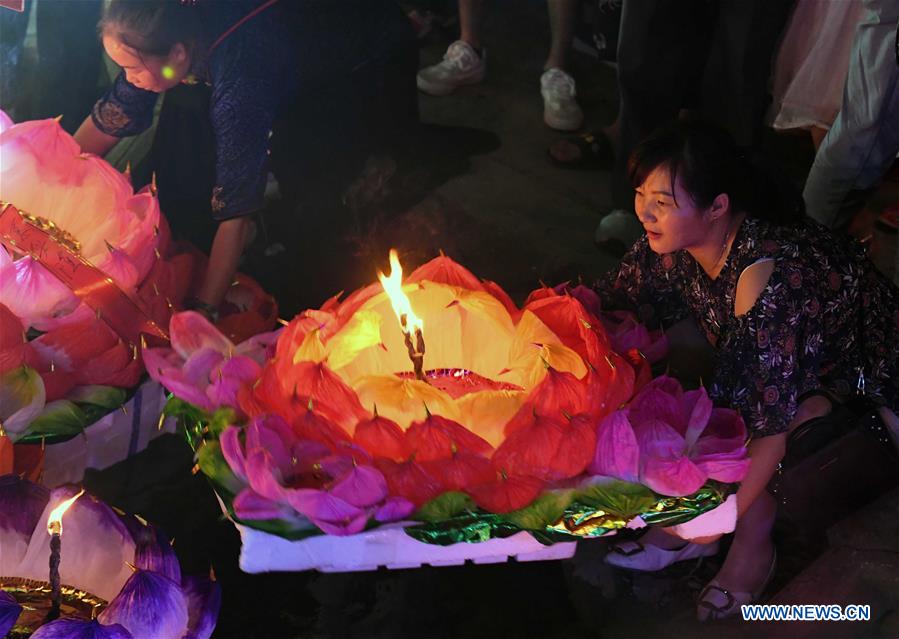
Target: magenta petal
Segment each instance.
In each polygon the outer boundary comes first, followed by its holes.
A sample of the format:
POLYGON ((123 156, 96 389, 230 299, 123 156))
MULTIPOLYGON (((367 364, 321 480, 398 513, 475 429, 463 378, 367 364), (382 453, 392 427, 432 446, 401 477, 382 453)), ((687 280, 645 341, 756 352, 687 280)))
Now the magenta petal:
POLYGON ((341 526, 348 525, 353 519, 365 514, 365 511, 347 502, 324 491, 309 489, 290 491, 287 497, 289 503, 299 512, 315 522, 323 521, 332 523, 341 526))
POLYGON ((163 377, 170 376, 174 373, 179 372, 184 363, 177 354, 172 349, 166 348, 148 348, 142 350, 142 357, 144 365, 150 377, 159 383, 163 383, 163 377))
POLYGON ((134 639, 182 639, 187 629, 188 613, 185 599, 179 584, 164 576, 148 571, 137 570, 126 582, 122 589, 98 618, 104 624, 120 623, 131 633, 134 639))
POLYGON ((6 634, 15 624, 22 610, 21 605, 9 594, 6 591, 0 590, 0 636, 6 636, 6 634))
POLYGON ((320 460, 321 470, 329 476, 336 479, 341 477, 350 471, 354 466, 354 458, 349 455, 333 454, 320 460))
POLYGON ((205 393, 204 389, 185 380, 180 371, 174 374, 164 376, 158 381, 167 389, 180 399, 206 411, 213 411, 215 407, 212 402, 205 393))
POLYGON ((649 456, 671 459, 678 458, 686 454, 685 440, 676 430, 663 421, 651 419, 638 426, 634 425, 634 430, 641 453, 644 457, 649 456))
POLYGON ((282 484, 283 476, 280 468, 270 454, 265 449, 257 449, 247 455, 246 468, 250 487, 256 492, 262 496, 275 501, 283 501, 285 497, 285 489, 282 484))
POLYGON ((713 408, 708 424, 699 442, 708 438, 712 438, 730 441, 733 447, 740 446, 746 442, 747 434, 745 423, 741 415, 735 410, 723 408, 713 408))
POLYGON ((641 482, 657 493, 668 496, 684 496, 692 494, 703 486, 708 477, 686 457, 671 459, 648 457, 643 459, 643 467, 641 475, 641 482))
POLYGON ((248 476, 246 468, 246 459, 239 440, 240 428, 233 426, 228 426, 221 434, 219 440, 223 456, 234 474, 244 482, 248 482, 248 476))
POLYGON ((134 639, 134 637, 126 628, 119 624, 103 625, 96 620, 88 621, 63 618, 41 626, 30 638, 35 639, 134 639))
POLYGON ((263 497, 248 487, 240 492, 233 501, 233 507, 236 515, 239 519, 250 520, 258 520, 279 519, 292 514, 293 510, 287 506, 284 502, 271 500, 263 497))
POLYGON ((311 472, 314 466, 319 464, 325 458, 331 455, 331 449, 324 444, 320 442, 309 440, 299 440, 292 446, 292 456, 296 461, 296 468, 298 473, 311 472))
POLYGON ((396 496, 392 496, 385 500, 383 504, 379 506, 375 512, 374 517, 378 522, 387 522, 398 521, 406 518, 412 514, 415 510, 415 505, 410 501, 402 497, 396 496))
POLYGON ((632 482, 636 482, 639 474, 639 457, 640 451, 636 437, 628 419, 626 411, 620 410, 609 415, 603 419, 598 428, 597 435, 597 445, 594 460, 588 470, 589 474, 610 476, 632 482))
POLYGON ((358 515, 342 522, 335 522, 324 520, 312 519, 314 524, 327 534, 338 536, 343 536, 355 534, 364 530, 368 520, 368 515, 365 511, 358 515))
POLYGON ((221 588, 217 582, 207 577, 201 576, 185 576, 182 582, 182 590, 187 600, 189 620, 188 625, 188 632, 183 639, 209 639, 215 628, 221 605, 221 588))
POLYGON ((204 348, 196 351, 189 356, 183 364, 182 371, 185 380, 193 384, 204 387, 209 384, 212 373, 224 360, 224 355, 210 348, 204 348))
POLYGON ((705 429, 711 416, 713 406, 712 402, 704 388, 684 393, 682 403, 683 413, 687 422, 687 426, 685 435, 686 445, 688 449, 693 446, 705 429))
POLYGON ((746 448, 741 448, 725 453, 707 455, 694 457, 692 460, 697 467, 711 479, 727 483, 735 483, 743 480, 749 468, 750 460, 746 455, 746 448))
POLYGON ((633 427, 637 429, 644 423, 650 420, 660 420, 669 424, 680 432, 684 432, 686 426, 682 414, 681 399, 683 394, 679 384, 674 380, 675 387, 663 376, 653 380, 632 400, 628 412, 628 416, 633 427))
POLYGON ((354 506, 365 508, 381 502, 387 495, 387 484, 382 472, 371 466, 357 465, 339 479, 329 491, 333 495, 354 506))
POLYGON ((291 464, 293 455, 292 448, 296 440, 296 436, 285 421, 277 415, 254 418, 246 428, 246 449, 249 454, 259 449, 266 450, 272 457, 278 468, 285 469, 291 464))

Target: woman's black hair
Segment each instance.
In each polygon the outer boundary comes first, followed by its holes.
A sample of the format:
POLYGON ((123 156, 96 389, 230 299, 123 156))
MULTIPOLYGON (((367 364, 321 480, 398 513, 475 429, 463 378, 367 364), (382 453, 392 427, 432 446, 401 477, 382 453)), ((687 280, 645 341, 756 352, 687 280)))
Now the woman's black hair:
POLYGON ((105 9, 98 27, 99 35, 114 34, 126 45, 142 55, 157 57, 167 56, 174 45, 180 43, 186 46, 189 52, 193 52, 202 35, 202 24, 198 10, 192 3, 179 0, 112 0, 105 9))
POLYGON ((768 220, 781 225, 797 224, 805 217, 804 204, 798 189, 784 177, 771 169, 770 165, 751 160, 742 154, 729 134, 719 127, 699 121, 675 121, 659 129, 641 142, 631 154, 628 164, 628 176, 633 187, 638 188, 652 171, 661 166, 667 168, 670 174, 672 193, 677 178, 696 206, 706 209, 720 193, 728 194, 732 210, 745 212, 751 216, 768 220))

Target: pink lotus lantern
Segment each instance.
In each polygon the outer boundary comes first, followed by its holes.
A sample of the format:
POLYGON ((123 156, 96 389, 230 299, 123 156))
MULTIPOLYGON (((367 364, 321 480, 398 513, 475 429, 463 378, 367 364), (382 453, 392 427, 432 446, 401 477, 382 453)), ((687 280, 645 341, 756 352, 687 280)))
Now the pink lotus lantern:
MULTIPOLYGON (((166 341, 165 325, 205 267, 205 257, 192 248, 173 245, 152 184, 134 193, 128 178, 97 156, 82 153, 77 143, 53 119, 12 124, 4 113, 0 121, 0 261, 0 410, 5 432, 14 440, 24 436, 37 417, 49 416, 54 423, 79 421, 71 416, 79 410, 69 400, 89 402, 116 409, 125 396, 102 390, 135 388, 144 374, 139 348, 145 340, 166 341)), ((274 302, 250 279, 239 275, 226 300, 232 315, 223 320, 223 330, 243 337, 242 324, 257 332, 273 325, 277 311, 274 302)), ((46 426, 42 433, 53 435, 54 425, 46 426)))

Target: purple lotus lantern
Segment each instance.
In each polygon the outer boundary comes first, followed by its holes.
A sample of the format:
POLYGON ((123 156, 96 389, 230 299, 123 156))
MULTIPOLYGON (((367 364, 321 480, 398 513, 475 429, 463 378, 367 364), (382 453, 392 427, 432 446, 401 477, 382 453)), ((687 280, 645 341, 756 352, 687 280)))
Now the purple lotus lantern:
POLYGON ((14 475, 0 476, 0 636, 40 639, 209 639, 214 628, 220 604, 220 589, 212 578, 183 576, 175 552, 157 529, 135 516, 118 513, 87 493, 71 503, 62 520, 48 530, 51 512, 78 492, 70 486, 49 490, 14 475))

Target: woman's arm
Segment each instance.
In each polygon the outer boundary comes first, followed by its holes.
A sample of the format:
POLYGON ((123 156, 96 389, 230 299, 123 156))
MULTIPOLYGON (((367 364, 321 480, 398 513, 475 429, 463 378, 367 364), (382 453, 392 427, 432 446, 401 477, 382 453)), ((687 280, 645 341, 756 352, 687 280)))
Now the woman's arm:
POLYGON ((74 135, 74 139, 85 153, 91 153, 102 157, 118 143, 120 138, 102 132, 95 124, 91 116, 88 116, 80 126, 74 135))
POLYGON ((214 238, 207 271, 197 297, 203 303, 213 307, 218 307, 221 303, 234 278, 250 229, 250 219, 246 217, 239 217, 226 220, 220 223, 214 238))

